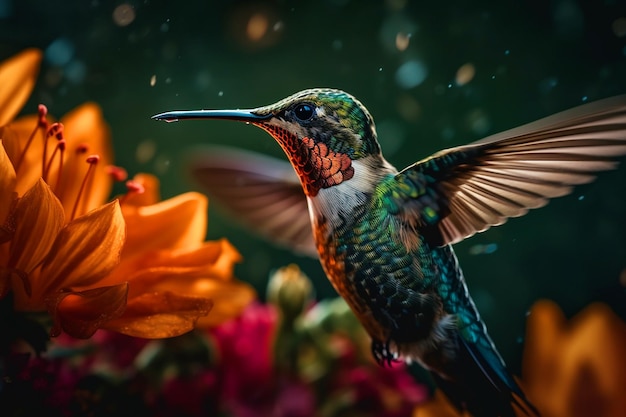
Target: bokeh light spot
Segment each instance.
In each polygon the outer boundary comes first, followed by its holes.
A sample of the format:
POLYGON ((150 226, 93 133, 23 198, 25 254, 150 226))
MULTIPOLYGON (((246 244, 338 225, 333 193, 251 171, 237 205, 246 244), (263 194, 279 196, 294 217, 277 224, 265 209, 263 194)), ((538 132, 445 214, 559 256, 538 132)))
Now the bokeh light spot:
POLYGON ((116 7, 113 12, 112 17, 115 24, 121 27, 127 26, 133 22, 136 16, 134 8, 130 5, 125 3, 116 7))
POLYGON ((265 15, 260 13, 256 13, 251 16, 248 22, 246 29, 246 33, 249 39, 254 42, 258 42, 260 40, 266 35, 269 25, 268 19, 265 15))
POLYGON ((466 63, 461 66, 456 72, 455 81, 458 86, 462 86, 467 84, 474 78, 475 74, 475 66, 471 63, 466 63))
POLYGON ((59 66, 63 66, 69 63, 73 57, 75 48, 72 42, 68 39, 64 37, 60 37, 55 40, 46 48, 45 53, 45 57, 48 62, 53 65, 59 66))
POLYGON ((626 17, 621 17, 612 22, 612 29, 614 33, 617 37, 625 37, 626 35, 626 17))
POLYGON ((424 63, 418 60, 410 60, 401 65, 397 70, 395 76, 396 82, 401 88, 408 89, 418 86, 425 80, 428 74, 428 70, 424 63))
POLYGON ((138 163, 142 164, 147 162, 151 160, 154 156, 156 152, 156 145, 154 141, 148 139, 144 140, 138 144, 135 153, 135 157, 138 163))
POLYGON ((395 41, 396 47, 399 51, 405 51, 409 46, 411 35, 410 33, 406 34, 408 33, 398 32, 400 33, 397 33, 395 41))

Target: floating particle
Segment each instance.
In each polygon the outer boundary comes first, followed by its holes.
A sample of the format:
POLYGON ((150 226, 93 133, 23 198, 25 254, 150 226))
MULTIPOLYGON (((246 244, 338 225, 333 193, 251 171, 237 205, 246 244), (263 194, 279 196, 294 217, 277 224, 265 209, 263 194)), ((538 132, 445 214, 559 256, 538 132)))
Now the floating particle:
POLYGON ((219 91, 218 94, 219 97, 221 97, 225 94, 224 93, 223 91, 219 91))
POLYGON ((126 3, 125 3, 116 7, 112 13, 112 17, 115 24, 121 27, 127 26, 133 22, 136 17, 134 7, 126 3))
POLYGON ((157 77, 156 75, 152 75, 150 79, 150 86, 153 87, 156 85, 157 77))

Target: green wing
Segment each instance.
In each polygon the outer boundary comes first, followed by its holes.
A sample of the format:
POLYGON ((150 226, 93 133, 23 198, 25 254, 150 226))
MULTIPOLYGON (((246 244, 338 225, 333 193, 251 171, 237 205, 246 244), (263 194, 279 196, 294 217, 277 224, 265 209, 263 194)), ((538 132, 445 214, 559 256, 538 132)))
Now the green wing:
POLYGON ((421 190, 416 199, 405 193, 402 194, 403 212, 399 214, 408 220, 412 219, 433 244, 440 245, 454 243, 492 226, 504 223, 508 218, 522 216, 530 209, 546 205, 549 199, 571 193, 572 186, 593 181, 597 172, 615 168, 619 157, 626 154, 626 94, 580 106, 520 127, 494 135, 468 145, 452 148, 439 152, 404 169, 395 178, 400 188, 421 190))

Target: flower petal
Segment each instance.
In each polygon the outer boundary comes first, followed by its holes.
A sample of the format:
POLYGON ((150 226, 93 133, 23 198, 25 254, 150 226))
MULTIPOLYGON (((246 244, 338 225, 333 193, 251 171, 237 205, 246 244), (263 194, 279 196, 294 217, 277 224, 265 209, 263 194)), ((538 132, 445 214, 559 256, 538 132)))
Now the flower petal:
POLYGON ((89 338, 106 322, 120 316, 124 311, 126 306, 128 285, 124 283, 114 286, 97 288, 79 292, 63 292, 49 300, 49 309, 54 321, 54 325, 50 336, 58 336, 62 330, 75 338, 89 338))
MULTIPOLYGON (((66 213, 71 213, 80 190, 82 181, 90 167, 86 161, 87 155, 98 155, 100 159, 98 164, 94 166, 93 176, 90 178, 88 190, 82 196, 77 215, 85 213, 103 204, 110 194, 113 180, 106 170, 106 166, 113 164, 113 155, 110 137, 110 130, 103 117, 100 107, 94 103, 86 103, 76 108, 61 119, 64 126, 64 136, 67 142, 62 177, 59 187, 55 190, 65 209, 66 213), (79 148, 87 149, 79 152, 79 148)), ((58 168, 53 164, 49 176, 53 179, 57 178, 58 168)))
POLYGON ((46 277, 47 288, 44 292, 49 293, 66 288, 84 287, 94 284, 110 273, 119 262, 120 255, 125 239, 125 223, 118 202, 114 201, 70 222, 61 230, 51 250, 42 267, 42 276, 46 277))
POLYGON ((124 205, 143 206, 153 205, 160 201, 159 182, 158 178, 152 175, 143 173, 140 173, 134 176, 133 180, 144 187, 143 193, 132 193, 127 196, 124 201, 124 205))
MULTIPOLYGON (((38 179, 42 177, 42 166, 44 143, 45 137, 42 129, 38 129, 38 115, 29 115, 20 118, 12 122, 7 126, 0 128, 0 132, 5 150, 14 167, 19 163, 20 165, 17 171, 17 183, 14 189, 20 197, 22 195, 36 183, 38 179), (29 141, 30 136, 35 134, 30 144, 26 153, 23 153, 24 149, 29 141)), ((55 141, 49 140, 46 143, 47 155, 51 155, 56 145, 55 141)))
POLYGON ((199 319, 197 325, 199 327, 213 327, 235 317, 239 316, 244 309, 256 299, 256 293, 252 286, 246 283, 239 281, 223 282, 212 280, 200 280, 195 284, 196 294, 201 295, 211 298, 214 304, 211 314, 199 319))
MULTIPOLYGON (((121 263, 106 279, 106 285, 112 285, 128 279, 136 281, 134 277, 142 274, 148 270, 176 270, 187 277, 195 279, 201 277, 227 281, 233 279, 234 265, 241 261, 241 255, 225 238, 220 240, 204 242, 200 247, 192 249, 166 250, 147 252, 130 260, 123 257, 121 263)), ((144 291, 142 287, 133 286, 134 290, 144 291)), ((137 278, 142 283, 147 281, 143 278, 137 278)))
POLYGON ((207 198, 198 193, 189 192, 150 206, 142 206, 138 207, 123 205, 122 208, 128 228, 127 243, 124 249, 124 257, 129 258, 140 254, 162 249, 172 250, 182 248, 195 248, 200 246, 205 236, 206 226, 207 198))
MULTIPOLYGON (((561 335, 566 325, 566 318, 558 306, 554 302, 543 300, 535 303, 531 308, 526 327, 526 338, 524 346, 523 369, 523 378, 525 385, 530 387, 539 385, 543 382, 553 386, 556 381, 558 364, 555 360, 562 347, 561 335)), ((531 392, 526 393, 532 397, 531 392)))
POLYGON ((46 257, 63 225, 64 215, 62 206, 48 185, 41 179, 19 199, 11 216, 11 220, 15 225, 15 232, 11 242, 8 266, 24 272, 28 274, 46 257))
POLYGON ((12 164, 6 152, 1 139, 0 140, 0 226, 3 224, 8 214, 14 199, 16 180, 16 175, 12 164))
POLYGON ((224 281, 220 279, 215 279, 202 274, 202 270, 191 268, 158 267, 145 269, 129 277, 129 299, 133 300, 147 293, 174 293, 182 296, 199 297, 213 300, 213 309, 208 316, 200 318, 198 325, 202 327, 207 327, 216 325, 231 318, 238 316, 245 307, 256 299, 256 292, 249 284, 239 281, 224 281))
POLYGON ((461 413, 455 408, 452 405, 445 395, 440 390, 436 390, 432 398, 424 403, 419 405, 415 408, 413 416, 416 417, 469 417, 469 413, 461 413))
POLYGON ((26 49, 20 53, 4 61, 0 66, 0 100, 0 126, 3 126, 10 122, 20 111, 28 99, 35 84, 42 56, 41 50, 33 49, 26 49))
POLYGON ((156 292, 144 294, 129 300, 126 310, 122 316, 105 324, 105 328, 135 337, 150 338, 164 338, 177 336, 192 330, 198 318, 209 313, 212 305, 211 300, 204 298, 183 296, 168 292, 156 292))
POLYGON ((626 325, 606 305, 592 304, 568 322, 556 304, 546 301, 539 301, 532 307, 527 326, 527 339, 524 353, 523 368, 523 379, 528 397, 541 411, 543 415, 566 416, 622 416, 626 407, 626 398, 623 394, 623 388, 626 384, 626 325))

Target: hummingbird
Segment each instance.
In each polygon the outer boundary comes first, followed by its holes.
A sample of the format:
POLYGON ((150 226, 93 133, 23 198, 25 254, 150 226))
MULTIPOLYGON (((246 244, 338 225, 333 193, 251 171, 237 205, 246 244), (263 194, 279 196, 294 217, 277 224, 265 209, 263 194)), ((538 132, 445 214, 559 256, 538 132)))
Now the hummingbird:
POLYGON ((220 193, 224 200, 262 231, 305 252, 316 253, 333 288, 345 299, 371 338, 372 354, 381 365, 398 359, 417 363, 432 373, 434 381, 454 406, 475 416, 514 417, 518 408, 528 415, 540 415, 523 392, 500 356, 472 299, 452 244, 546 204, 549 199, 570 193, 574 185, 591 182, 599 171, 614 169, 626 151, 626 95, 589 103, 469 144, 442 150, 399 171, 383 157, 372 115, 357 98, 341 90, 326 88, 306 89, 270 105, 244 110, 208 110, 172 111, 152 116, 156 120, 223 119, 245 122, 267 131, 282 148, 296 177, 263 158, 223 154, 218 163, 199 174, 220 193))

